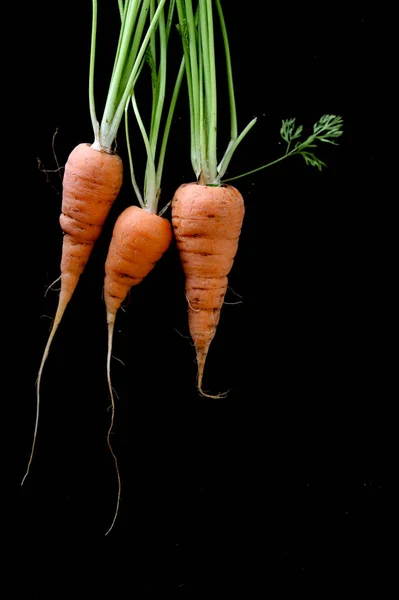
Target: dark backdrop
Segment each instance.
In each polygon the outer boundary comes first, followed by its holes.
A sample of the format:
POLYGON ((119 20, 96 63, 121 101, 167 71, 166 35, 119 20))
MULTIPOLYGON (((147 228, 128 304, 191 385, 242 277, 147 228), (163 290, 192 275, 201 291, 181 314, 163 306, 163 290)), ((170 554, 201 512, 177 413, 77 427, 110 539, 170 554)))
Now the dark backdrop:
MULTIPOLYGON (((216 391, 230 390, 226 400, 203 399, 196 393, 194 351, 189 341, 183 276, 174 244, 142 285, 134 289, 116 323, 112 374, 117 397, 113 445, 119 460, 123 488, 119 517, 111 534, 103 537, 113 515, 116 491, 114 466, 104 441, 110 418, 106 374, 106 324, 102 295, 103 265, 114 220, 124 207, 135 202, 128 176, 55 338, 43 375, 41 413, 36 453, 29 478, 18 491, 29 454, 35 414, 35 379, 57 302, 57 291, 48 287, 58 277, 62 237, 59 226, 62 168, 75 144, 92 141, 87 92, 92 3, 72 0, 66 4, 43 2, 24 16, 24 42, 20 55, 13 55, 13 85, 3 89, 12 155, 4 164, 15 183, 2 198, 12 217, 22 220, 15 233, 16 251, 8 249, 9 283, 17 295, 11 316, 3 314, 10 331, 6 374, 15 373, 11 387, 14 408, 12 470, 19 501, 12 525, 16 570, 14 598, 98 597, 99 592, 110 598, 195 592, 205 597, 235 590, 243 596, 326 598, 328 593, 354 592, 372 587, 381 591, 388 573, 390 513, 391 393, 388 380, 394 365, 386 343, 390 324, 390 284, 386 264, 389 242, 381 202, 376 146, 380 135, 375 90, 382 79, 375 44, 378 26, 371 10, 340 14, 327 6, 261 9, 262 2, 223 3, 230 37, 240 128, 256 115, 258 122, 237 151, 227 175, 233 177, 278 157, 280 120, 294 116, 309 130, 322 113, 342 114, 346 130, 339 147, 324 147, 319 154, 329 165, 321 174, 297 157, 235 182, 246 200, 246 217, 218 331, 206 365, 205 388, 216 391), (7 97, 8 88, 19 92, 7 97)), ((161 203, 169 202, 177 185, 193 178, 188 149, 189 124, 184 86, 170 136, 161 203)), ((112 63, 118 24, 117 2, 100 2, 96 83, 99 113, 112 63)), ((227 100, 221 87, 219 99, 220 152, 228 142, 227 100)), ((173 33, 171 75, 179 57, 179 38, 173 33)), ((140 183, 143 163, 140 138, 134 150, 140 183)), ((142 86, 142 106, 151 97, 142 86)), ((124 152, 122 129, 118 147, 124 152)))

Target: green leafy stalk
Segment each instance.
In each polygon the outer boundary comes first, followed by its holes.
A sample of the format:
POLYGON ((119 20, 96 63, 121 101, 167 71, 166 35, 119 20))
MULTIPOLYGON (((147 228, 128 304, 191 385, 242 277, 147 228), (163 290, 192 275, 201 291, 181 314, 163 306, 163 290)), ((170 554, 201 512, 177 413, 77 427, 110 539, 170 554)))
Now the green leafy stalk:
POLYGON ((198 121, 196 118, 194 97, 197 97, 197 92, 194 86, 193 78, 191 68, 189 41, 189 37, 185 7, 182 0, 176 0, 176 4, 179 23, 177 24, 177 28, 181 36, 182 41, 186 76, 187 88, 189 100, 190 120, 190 154, 192 167, 197 177, 199 176, 201 170, 200 167, 200 160, 197 141, 196 126, 198 121))
POLYGON ((119 11, 120 13, 121 20, 123 19, 124 7, 124 0, 118 0, 119 11))
MULTIPOLYGON (((118 106, 120 99, 121 81, 124 75, 124 69, 130 58, 134 61, 135 57, 132 51, 132 41, 137 17, 139 13, 139 8, 141 0, 135 1, 133 0, 128 2, 122 20, 118 46, 117 52, 104 110, 103 117, 100 128, 101 138, 105 137, 107 129, 112 121, 118 106)), ((141 13, 144 14, 149 5, 150 0, 146 0, 141 13)), ((104 145, 103 139, 99 141, 104 145)))
MULTIPOLYGON (((184 58, 181 64, 173 91, 164 127, 160 149, 158 154, 158 149, 165 99, 167 75, 167 49, 172 18, 170 7, 166 21, 163 9, 159 16, 159 25, 156 30, 157 37, 153 37, 152 42, 148 47, 144 61, 150 69, 152 94, 152 106, 150 123, 148 132, 141 117, 135 96, 133 91, 130 98, 134 113, 143 141, 147 157, 145 170, 143 196, 135 179, 128 127, 127 112, 125 116, 127 143, 132 181, 135 193, 142 208, 154 213, 158 212, 158 203, 160 195, 160 188, 166 148, 174 112, 184 73, 184 58)), ((157 0, 158 8, 161 0, 157 0)), ((173 7, 176 2, 172 2, 173 7)))
POLYGON ((160 189, 167 144, 168 139, 173 118, 173 116, 185 70, 184 67, 184 58, 183 56, 178 74, 176 80, 168 113, 164 128, 164 132, 158 160, 157 175, 157 188, 160 189))
POLYGON ((97 12, 97 0, 93 0, 92 46, 91 51, 89 83, 89 92, 90 112, 95 139, 93 144, 94 148, 110 152, 118 131, 128 100, 132 93, 137 78, 143 64, 143 58, 156 28, 158 24, 158 20, 166 0, 157 0, 157 9, 152 12, 149 24, 145 32, 146 24, 151 5, 155 0, 118 0, 118 4, 121 21, 119 39, 106 101, 100 126, 98 123, 94 103, 94 64, 97 12))
POLYGON ((217 156, 216 152, 217 136, 217 101, 216 78, 215 53, 212 8, 212 0, 199 0, 200 9, 199 13, 200 17, 199 22, 199 42, 201 43, 202 55, 202 70, 204 87, 202 97, 204 104, 205 114, 200 125, 202 128, 206 122, 205 146, 202 159, 203 171, 202 176, 206 182, 210 181, 214 181, 217 176, 217 156))
POLYGON ((237 139, 238 133, 237 117, 234 88, 232 68, 230 51, 226 26, 220 0, 216 0, 216 4, 220 22, 224 45, 225 51, 227 76, 229 96, 230 112, 230 118, 231 140, 237 139))
POLYGON ((287 146, 285 154, 269 163, 240 175, 222 181, 229 182, 254 173, 276 164, 289 157, 296 155, 302 156, 308 166, 313 166, 321 171, 326 165, 321 159, 316 156, 314 152, 308 149, 318 148, 318 143, 326 143, 338 145, 336 140, 342 136, 343 132, 343 120, 341 116, 324 114, 313 126, 313 132, 305 140, 301 141, 303 130, 303 125, 296 126, 296 119, 294 118, 283 120, 280 132, 281 137, 287 144, 287 146), (293 141, 295 145, 292 147, 293 141))
POLYGON ((99 125, 96 114, 95 102, 94 85, 95 56, 96 48, 97 22, 97 12, 98 14, 97 0, 92 0, 92 20, 91 43, 90 57, 89 76, 89 108, 93 130, 96 141, 99 135, 99 125))
POLYGON ((237 130, 237 120, 231 62, 227 33, 220 0, 215 0, 223 39, 226 60, 228 89, 230 108, 230 122, 231 138, 226 150, 219 164, 217 160, 217 88, 215 50, 215 39, 213 9, 212 0, 199 0, 197 10, 196 17, 194 17, 191 0, 176 0, 179 20, 179 29, 182 35, 185 61, 190 111, 191 131, 191 157, 194 171, 200 183, 208 185, 220 185, 221 178, 225 172, 236 148, 255 123, 256 119, 251 121, 238 137, 237 130))
POLYGON ((128 116, 128 109, 130 104, 130 100, 126 105, 125 110, 125 123, 126 141, 130 171, 133 188, 135 192, 137 198, 141 207, 144 209, 145 207, 144 201, 141 194, 139 186, 138 186, 135 174, 130 141, 130 137, 128 134, 129 129, 128 116))

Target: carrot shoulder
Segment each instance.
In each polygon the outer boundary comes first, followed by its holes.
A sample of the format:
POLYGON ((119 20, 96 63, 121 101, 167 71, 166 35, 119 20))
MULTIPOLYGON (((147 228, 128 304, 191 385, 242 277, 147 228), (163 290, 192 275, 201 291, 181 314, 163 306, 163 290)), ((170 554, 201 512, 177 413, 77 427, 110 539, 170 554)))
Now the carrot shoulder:
POLYGON ((204 367, 210 345, 215 335, 228 285, 228 275, 232 267, 237 250, 244 214, 244 201, 238 190, 232 186, 208 186, 190 182, 178 188, 172 201, 172 222, 178 250, 185 277, 185 287, 188 304, 188 315, 190 335, 195 346, 198 370, 197 383, 199 392, 205 396, 214 397, 203 391, 202 386, 204 367))

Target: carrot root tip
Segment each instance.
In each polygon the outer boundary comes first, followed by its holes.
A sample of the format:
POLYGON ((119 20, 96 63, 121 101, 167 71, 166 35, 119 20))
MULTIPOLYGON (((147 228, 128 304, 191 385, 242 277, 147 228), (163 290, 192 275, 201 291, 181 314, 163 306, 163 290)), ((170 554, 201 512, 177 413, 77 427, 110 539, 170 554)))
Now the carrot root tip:
POLYGON ((202 389, 202 387, 198 386, 197 386, 199 394, 204 397, 214 399, 225 399, 227 396, 229 392, 229 390, 225 392, 221 392, 217 394, 209 394, 202 389))
POLYGON ((197 363, 198 367, 197 376, 197 389, 200 395, 207 398, 216 399, 223 399, 227 397, 229 390, 225 392, 221 392, 217 394, 211 394, 203 390, 202 385, 203 375, 205 363, 209 347, 208 343, 208 348, 204 351, 197 351, 197 363))
POLYGON ((118 460, 111 443, 111 438, 115 416, 115 396, 117 397, 111 381, 111 364, 114 328, 115 322, 115 315, 107 311, 108 333, 107 369, 107 379, 111 403, 111 404, 107 411, 111 411, 111 419, 107 435, 107 445, 114 462, 116 478, 117 478, 117 494, 116 505, 112 522, 105 534, 106 537, 114 527, 119 511, 121 495, 121 480, 118 463, 118 460))

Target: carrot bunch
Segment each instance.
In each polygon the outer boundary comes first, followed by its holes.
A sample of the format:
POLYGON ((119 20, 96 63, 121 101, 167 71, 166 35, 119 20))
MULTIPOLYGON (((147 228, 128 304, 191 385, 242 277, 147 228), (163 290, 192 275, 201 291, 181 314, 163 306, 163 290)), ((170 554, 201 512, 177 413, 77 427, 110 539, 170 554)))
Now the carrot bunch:
POLYGON ((128 161, 133 189, 138 203, 129 206, 116 218, 105 263, 104 296, 108 334, 106 369, 112 412, 106 441, 115 462, 118 490, 114 517, 107 533, 113 528, 118 512, 121 493, 121 482, 117 460, 110 442, 115 413, 114 395, 111 380, 111 364, 114 329, 118 312, 130 291, 149 274, 169 247, 174 236, 185 276, 189 331, 195 350, 197 365, 197 387, 200 395, 211 398, 224 398, 226 393, 213 394, 205 390, 203 384, 205 363, 218 326, 228 285, 228 278, 237 252, 245 211, 244 200, 238 189, 229 184, 232 180, 261 170, 294 155, 301 155, 307 164, 321 169, 325 165, 313 152, 319 141, 334 144, 342 134, 342 118, 334 115, 324 115, 314 124, 312 133, 303 140, 303 128, 292 119, 282 121, 280 133, 286 144, 286 153, 272 162, 232 178, 224 178, 235 150, 257 121, 254 117, 239 134, 238 130, 232 70, 227 31, 220 0, 198 0, 194 11, 192 0, 170 0, 166 11, 166 0, 118 0, 121 23, 113 70, 101 122, 97 120, 94 98, 94 75, 97 19, 97 1, 93 0, 92 38, 89 80, 89 104, 94 137, 93 144, 82 143, 72 150, 65 166, 60 222, 63 233, 59 303, 39 369, 37 380, 36 417, 31 453, 23 483, 31 467, 38 430, 41 379, 52 341, 110 211, 120 191, 124 177, 122 159, 115 151, 115 142, 123 117, 125 121, 128 161), (172 223, 163 215, 169 204, 159 209, 164 160, 173 117, 184 74, 186 78, 190 119, 190 155, 195 181, 178 186, 171 201, 172 223), (223 41, 226 61, 226 83, 230 106, 230 140, 222 157, 218 159, 218 82, 216 77, 215 34, 216 12, 223 41), (168 113, 164 116, 168 63, 167 51, 176 8, 183 57, 171 96, 168 113), (142 190, 136 180, 128 116, 131 109, 134 114, 147 157, 142 190), (136 95, 136 83, 142 71, 150 67, 152 107, 149 128, 144 125, 136 95))

